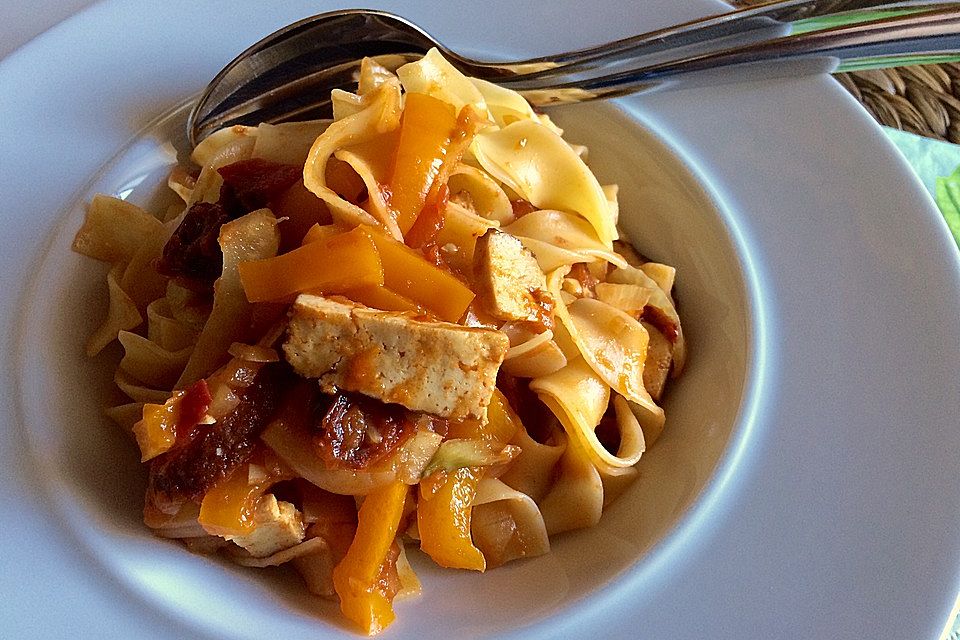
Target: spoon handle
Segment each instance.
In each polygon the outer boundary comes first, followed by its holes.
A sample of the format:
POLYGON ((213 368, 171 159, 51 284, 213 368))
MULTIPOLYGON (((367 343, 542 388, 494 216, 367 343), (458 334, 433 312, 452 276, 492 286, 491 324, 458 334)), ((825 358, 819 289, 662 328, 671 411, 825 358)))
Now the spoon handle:
POLYGON ((954 2, 872 20, 862 19, 837 26, 811 30, 707 54, 687 57, 661 64, 647 65, 593 78, 571 80, 546 87, 537 86, 517 87, 533 104, 543 106, 650 92, 663 89, 711 85, 759 78, 788 77, 808 74, 960 60, 960 3, 954 2))

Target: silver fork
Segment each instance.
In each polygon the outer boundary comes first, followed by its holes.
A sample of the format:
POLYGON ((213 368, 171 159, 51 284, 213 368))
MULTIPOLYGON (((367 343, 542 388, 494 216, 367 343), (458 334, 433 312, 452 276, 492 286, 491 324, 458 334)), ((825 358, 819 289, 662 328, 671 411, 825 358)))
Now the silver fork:
POLYGON ((713 16, 581 50, 509 63, 477 61, 455 53, 405 19, 381 11, 351 10, 326 13, 283 27, 243 52, 213 79, 196 103, 188 119, 188 136, 194 145, 215 130, 233 124, 253 124, 330 116, 330 90, 353 88, 360 59, 369 55, 392 70, 436 47, 460 71, 519 91, 535 106, 575 102, 678 87, 700 86, 749 78, 895 66, 960 59, 960 2, 936 3, 920 0, 891 3, 887 0, 780 0, 713 16))

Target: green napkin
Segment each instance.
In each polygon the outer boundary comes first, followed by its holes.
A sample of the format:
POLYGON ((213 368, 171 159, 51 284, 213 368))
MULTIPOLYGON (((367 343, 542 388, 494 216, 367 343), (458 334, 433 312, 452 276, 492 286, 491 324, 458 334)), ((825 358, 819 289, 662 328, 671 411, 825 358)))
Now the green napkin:
MULTIPOLYGON (((960 247, 960 145, 943 142, 904 132, 895 129, 884 127, 885 132, 890 140, 896 145, 917 174, 940 208, 955 239, 960 247)), ((953 622, 948 634, 944 636, 945 640, 960 640, 960 613, 953 622)))
POLYGON ((885 127, 885 131, 888 137, 899 149, 934 198, 958 244, 960 247, 960 146, 927 138, 885 127))

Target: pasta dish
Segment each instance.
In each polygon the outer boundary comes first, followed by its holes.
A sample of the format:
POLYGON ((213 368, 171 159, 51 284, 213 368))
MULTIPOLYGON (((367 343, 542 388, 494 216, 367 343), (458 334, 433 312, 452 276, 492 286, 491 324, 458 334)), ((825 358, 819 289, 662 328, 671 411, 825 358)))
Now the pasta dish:
POLYGON ((124 351, 113 380, 124 398, 105 412, 135 437, 148 475, 143 522, 159 537, 181 540, 193 552, 218 555, 249 567, 292 566, 313 594, 338 600, 342 613, 361 631, 373 635, 393 622, 395 600, 420 592, 407 552, 416 549, 442 568, 481 571, 548 552, 552 535, 597 524, 603 511, 637 476, 636 463, 664 429, 661 395, 685 363, 685 343, 673 296, 674 268, 644 259, 618 232, 617 186, 601 185, 585 163, 586 149, 563 140, 561 129, 514 92, 461 74, 435 50, 393 72, 365 59, 355 93, 333 91, 333 120, 228 127, 206 138, 167 181, 182 203, 154 212, 110 196, 94 197, 73 249, 109 265, 107 316, 85 345, 92 357, 117 340, 124 351))

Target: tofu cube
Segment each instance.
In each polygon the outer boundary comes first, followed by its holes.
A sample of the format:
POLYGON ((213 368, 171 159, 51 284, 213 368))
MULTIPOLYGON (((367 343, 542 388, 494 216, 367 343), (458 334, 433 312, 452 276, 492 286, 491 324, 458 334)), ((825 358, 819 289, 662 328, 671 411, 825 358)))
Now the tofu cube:
POLYGON ((545 276, 532 253, 515 236, 490 228, 477 242, 474 257, 474 273, 478 296, 488 312, 498 319, 509 321, 538 321, 544 312, 536 296, 545 295, 546 287, 545 276))
POLYGON ((329 393, 339 389, 357 392, 408 408, 446 418, 484 418, 495 386, 497 373, 509 346, 506 334, 492 329, 467 327, 445 322, 417 320, 408 314, 374 310, 342 300, 303 294, 296 299, 292 308, 287 337, 283 347, 287 360, 301 376, 319 379, 320 386, 329 393))
POLYGON ((292 503, 277 500, 273 494, 266 494, 260 500, 254 513, 255 528, 247 535, 227 537, 255 558, 263 558, 301 543, 305 535, 305 527, 301 515, 292 503))

